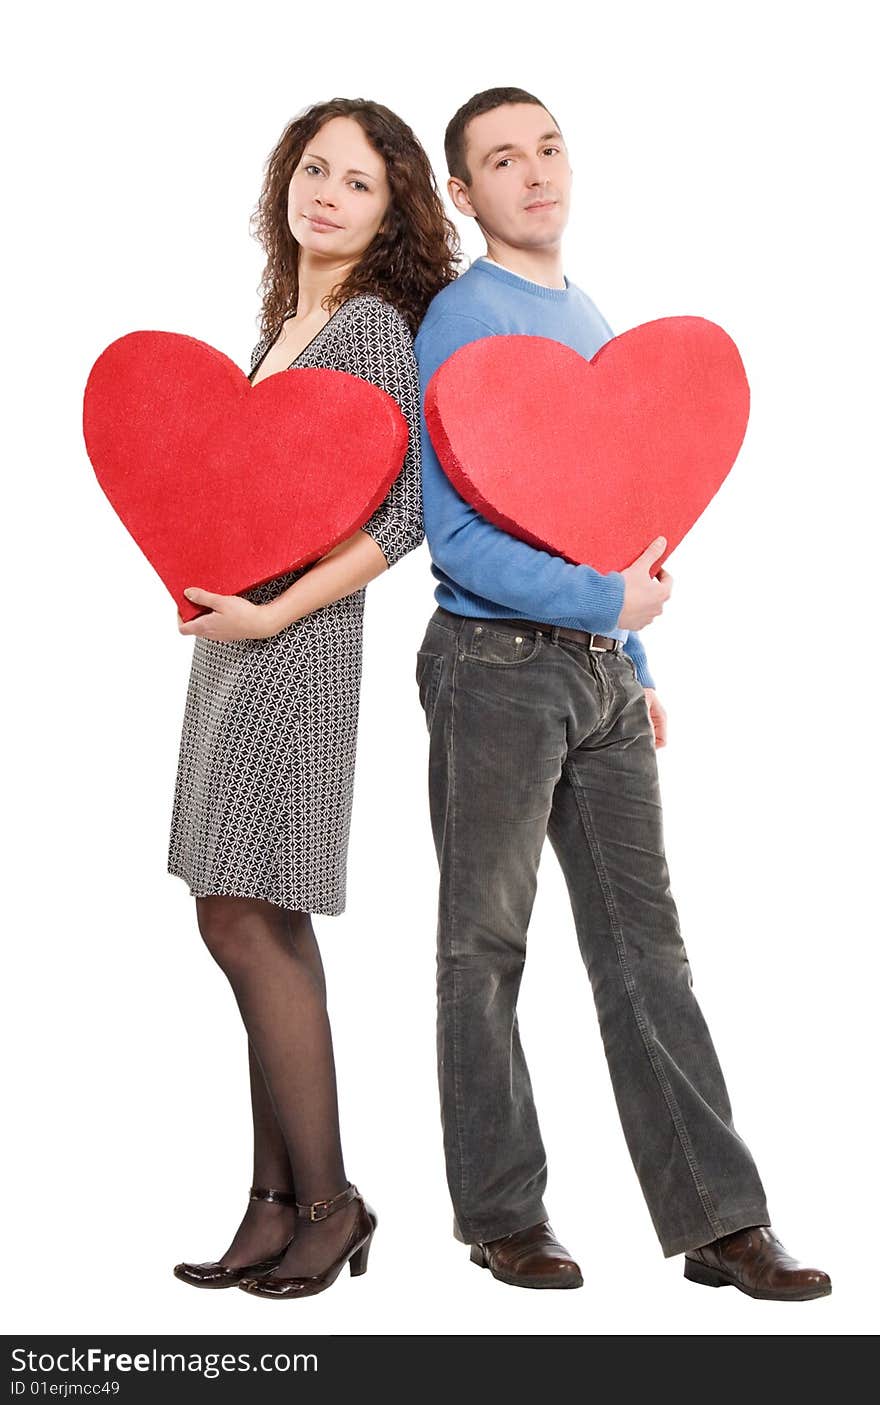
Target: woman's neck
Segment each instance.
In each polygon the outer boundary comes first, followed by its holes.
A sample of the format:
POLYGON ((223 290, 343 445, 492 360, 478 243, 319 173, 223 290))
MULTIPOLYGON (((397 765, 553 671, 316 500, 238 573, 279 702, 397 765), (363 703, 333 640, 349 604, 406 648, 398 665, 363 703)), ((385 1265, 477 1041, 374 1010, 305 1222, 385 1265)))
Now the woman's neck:
POLYGON ((299 320, 319 316, 323 311, 322 302, 333 288, 344 282, 351 272, 354 265, 351 261, 342 260, 334 262, 312 256, 310 251, 301 249, 298 268, 298 297, 296 315, 299 320))

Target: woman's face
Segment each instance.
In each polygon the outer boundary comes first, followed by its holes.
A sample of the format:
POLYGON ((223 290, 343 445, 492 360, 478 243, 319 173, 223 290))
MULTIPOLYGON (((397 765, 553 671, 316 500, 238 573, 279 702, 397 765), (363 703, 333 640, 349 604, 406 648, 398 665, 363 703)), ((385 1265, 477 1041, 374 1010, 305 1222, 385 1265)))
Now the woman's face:
POLYGON ((288 224, 300 247, 314 257, 331 259, 334 263, 358 261, 379 229, 390 202, 390 189, 383 160, 370 144, 360 124, 351 117, 337 116, 326 122, 307 143, 289 184, 288 205, 288 224))

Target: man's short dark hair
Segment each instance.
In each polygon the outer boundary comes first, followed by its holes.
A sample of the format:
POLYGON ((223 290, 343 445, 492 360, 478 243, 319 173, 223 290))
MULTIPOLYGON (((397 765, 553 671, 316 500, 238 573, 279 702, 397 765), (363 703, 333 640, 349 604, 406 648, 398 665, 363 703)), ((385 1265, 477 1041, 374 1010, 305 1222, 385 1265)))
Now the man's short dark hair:
POLYGON ((466 129, 469 122, 477 116, 506 104, 531 103, 545 108, 557 127, 556 120, 545 104, 532 94, 522 89, 513 87, 496 87, 476 94, 457 110, 446 128, 444 143, 448 172, 470 186, 471 176, 465 157, 466 129))

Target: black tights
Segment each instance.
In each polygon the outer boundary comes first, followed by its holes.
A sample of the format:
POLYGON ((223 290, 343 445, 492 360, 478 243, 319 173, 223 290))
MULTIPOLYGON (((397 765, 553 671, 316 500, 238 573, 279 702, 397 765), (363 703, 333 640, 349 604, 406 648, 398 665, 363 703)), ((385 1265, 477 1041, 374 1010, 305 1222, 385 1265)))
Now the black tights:
MULTIPOLYGON (((254 1140, 253 1185, 293 1190, 301 1204, 331 1198, 347 1186, 339 1132, 335 1069, 322 963, 309 913, 292 912, 263 900, 216 895, 196 899, 199 929, 209 950, 230 981, 248 1036, 254 1140)), ((294 1228, 293 1212, 286 1207, 251 1201, 244 1219, 222 1262, 250 1262, 276 1251, 294 1228)))

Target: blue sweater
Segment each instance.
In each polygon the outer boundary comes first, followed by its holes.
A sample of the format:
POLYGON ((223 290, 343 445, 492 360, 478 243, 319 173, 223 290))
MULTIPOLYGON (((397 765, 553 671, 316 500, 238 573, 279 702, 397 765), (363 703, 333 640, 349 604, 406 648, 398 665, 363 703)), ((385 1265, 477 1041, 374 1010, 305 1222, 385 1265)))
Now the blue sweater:
POLYGON ((439 582, 434 597, 445 608, 462 616, 523 618, 585 630, 622 639, 643 686, 655 687, 639 634, 616 626, 624 601, 624 578, 618 570, 602 574, 588 565, 574 565, 559 556, 527 544, 489 522, 461 497, 441 468, 424 420, 424 392, 433 373, 458 347, 493 334, 523 334, 546 337, 564 343, 589 360, 614 334, 588 296, 565 277, 565 289, 545 287, 481 257, 433 298, 413 344, 421 381, 421 458, 425 531, 432 558, 431 570, 439 582))

